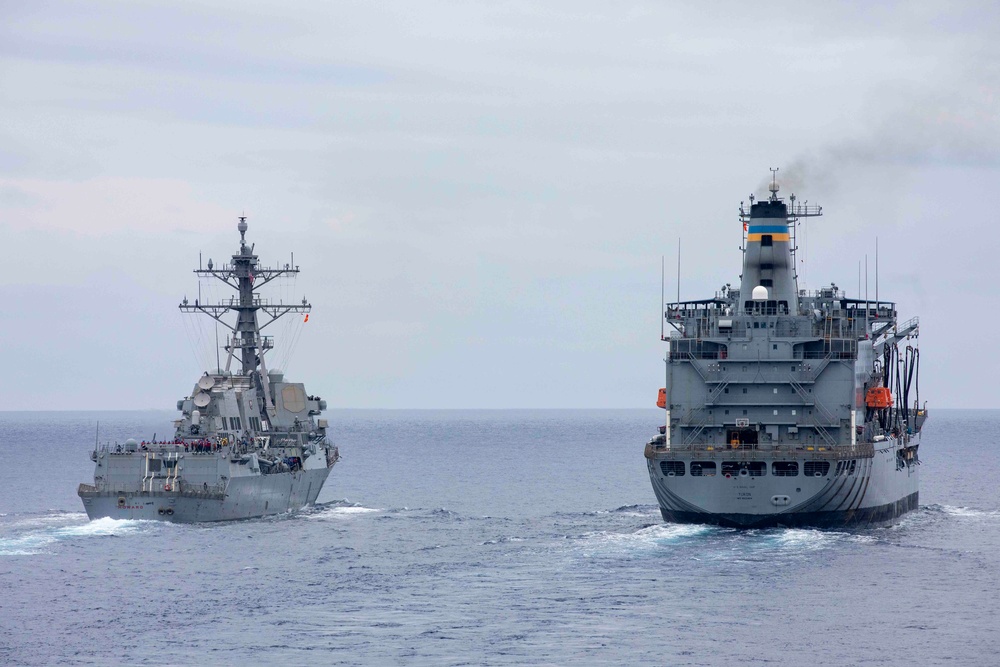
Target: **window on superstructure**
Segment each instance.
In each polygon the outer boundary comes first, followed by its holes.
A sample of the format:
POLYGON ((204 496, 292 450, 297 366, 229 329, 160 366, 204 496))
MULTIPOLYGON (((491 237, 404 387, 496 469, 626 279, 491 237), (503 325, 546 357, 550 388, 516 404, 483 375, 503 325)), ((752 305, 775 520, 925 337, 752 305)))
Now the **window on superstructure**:
POLYGON ((684 476, 685 472, 685 466, 683 461, 661 461, 660 465, 663 475, 668 476, 684 476))
POLYGON ((717 468, 715 461, 693 461, 690 465, 690 472, 691 476, 715 476, 717 468))
POLYGON ((766 234, 761 236, 761 246, 773 246, 773 239, 772 235, 766 234))
POLYGON ((798 463, 794 461, 774 461, 772 464, 772 474, 775 476, 798 476, 799 472, 798 467, 798 463))
POLYGON ((773 287, 773 280, 769 278, 762 278, 760 281, 760 285, 764 287, 773 287))
POLYGON ((826 461, 808 461, 804 463, 804 475, 809 476, 822 477, 828 474, 830 467, 830 463, 826 461))
POLYGON ((766 475, 766 463, 759 461, 723 461, 721 465, 721 471, 723 475, 736 476, 740 475, 754 477, 766 475))

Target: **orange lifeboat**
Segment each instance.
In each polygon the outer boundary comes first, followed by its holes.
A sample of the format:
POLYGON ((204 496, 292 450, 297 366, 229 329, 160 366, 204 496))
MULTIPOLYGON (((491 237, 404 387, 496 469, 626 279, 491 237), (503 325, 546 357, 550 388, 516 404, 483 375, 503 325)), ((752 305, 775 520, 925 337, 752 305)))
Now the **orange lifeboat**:
POLYGON ((665 388, 660 388, 658 394, 657 407, 665 409, 666 407, 666 399, 667 397, 665 388))
POLYGON ((873 387, 868 390, 866 396, 866 405, 870 408, 881 409, 891 407, 893 403, 892 395, 888 387, 873 387))

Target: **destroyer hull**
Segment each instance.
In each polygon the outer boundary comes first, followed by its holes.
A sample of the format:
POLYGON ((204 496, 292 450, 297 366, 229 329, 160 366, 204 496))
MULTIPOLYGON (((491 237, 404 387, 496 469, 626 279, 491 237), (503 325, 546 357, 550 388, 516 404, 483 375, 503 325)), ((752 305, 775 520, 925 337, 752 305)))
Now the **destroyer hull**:
POLYGON ((329 467, 284 473, 232 478, 223 492, 184 490, 179 492, 161 491, 124 491, 100 490, 90 485, 81 485, 78 492, 90 520, 102 518, 141 520, 157 520, 181 523, 211 522, 254 518, 279 514, 300 509, 315 502, 330 472, 329 467))
POLYGON ((892 439, 869 447, 863 446, 812 452, 790 451, 708 451, 704 448, 647 451, 648 469, 663 519, 671 522, 696 523, 742 528, 810 526, 824 528, 876 526, 892 523, 902 515, 918 508, 919 467, 914 446, 906 447, 892 439), (756 464, 756 476, 743 471, 743 465, 756 464), (795 462, 796 475, 788 475, 789 464, 795 462), (810 474, 802 474, 808 460, 810 474), (741 473, 723 474, 738 468, 741 473), (702 474, 690 475, 692 469, 702 474))

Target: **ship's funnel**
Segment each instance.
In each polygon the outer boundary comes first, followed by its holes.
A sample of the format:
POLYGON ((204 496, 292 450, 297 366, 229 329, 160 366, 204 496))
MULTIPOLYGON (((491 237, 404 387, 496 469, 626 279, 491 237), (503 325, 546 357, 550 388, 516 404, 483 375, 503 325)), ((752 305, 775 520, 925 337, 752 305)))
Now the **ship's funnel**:
POLYGON ((790 243, 789 215, 787 206, 775 193, 766 201, 757 201, 752 203, 747 224, 747 238, 740 294, 752 297, 743 301, 743 312, 758 312, 764 314, 777 314, 796 313, 798 308, 797 293, 790 243))

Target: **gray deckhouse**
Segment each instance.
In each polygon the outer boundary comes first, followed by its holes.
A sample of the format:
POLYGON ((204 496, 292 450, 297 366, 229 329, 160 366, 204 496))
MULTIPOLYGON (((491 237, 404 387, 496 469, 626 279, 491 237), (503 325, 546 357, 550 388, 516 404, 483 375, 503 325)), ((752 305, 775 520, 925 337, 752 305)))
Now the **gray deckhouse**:
POLYGON ((711 299, 668 303, 664 316, 675 331, 670 334, 666 376, 666 406, 669 418, 663 444, 675 446, 702 444, 749 446, 767 443, 798 443, 828 447, 868 442, 879 433, 902 428, 916 418, 916 410, 908 410, 910 383, 897 382, 898 410, 874 420, 865 403, 865 390, 883 382, 882 363, 874 357, 917 330, 916 319, 897 327, 895 303, 849 298, 834 284, 816 291, 798 290, 795 237, 799 218, 822 216, 822 207, 798 204, 793 194, 788 205, 777 196, 778 186, 773 182, 768 200, 751 202, 748 212, 741 203, 740 218, 744 225, 743 268, 739 290, 726 285, 711 299))
MULTIPOLYGON (((280 276, 298 274, 299 268, 288 263, 282 268, 266 268, 259 265, 257 256, 253 254, 254 246, 247 246, 245 239, 247 228, 246 218, 241 216, 238 227, 241 237, 239 253, 232 256, 232 263, 216 269, 210 259, 206 270, 199 267, 194 271, 197 275, 214 277, 238 291, 238 298, 213 304, 189 303, 186 296, 179 307, 182 312, 201 312, 208 315, 231 331, 225 348, 227 355, 224 373, 229 376, 232 362, 235 358, 241 365, 241 375, 249 379, 263 401, 259 411, 261 422, 255 430, 265 429, 277 410, 269 386, 269 379, 264 359, 265 353, 273 348, 273 339, 259 332, 287 313, 310 313, 311 306, 304 297, 301 304, 272 303, 256 294, 257 290, 280 276), (229 324, 223 316, 233 310, 237 313, 236 324, 229 324), (264 313, 269 319, 261 325, 259 321, 257 313, 264 313)), ((251 424, 258 411, 251 407, 245 414, 251 424)))

